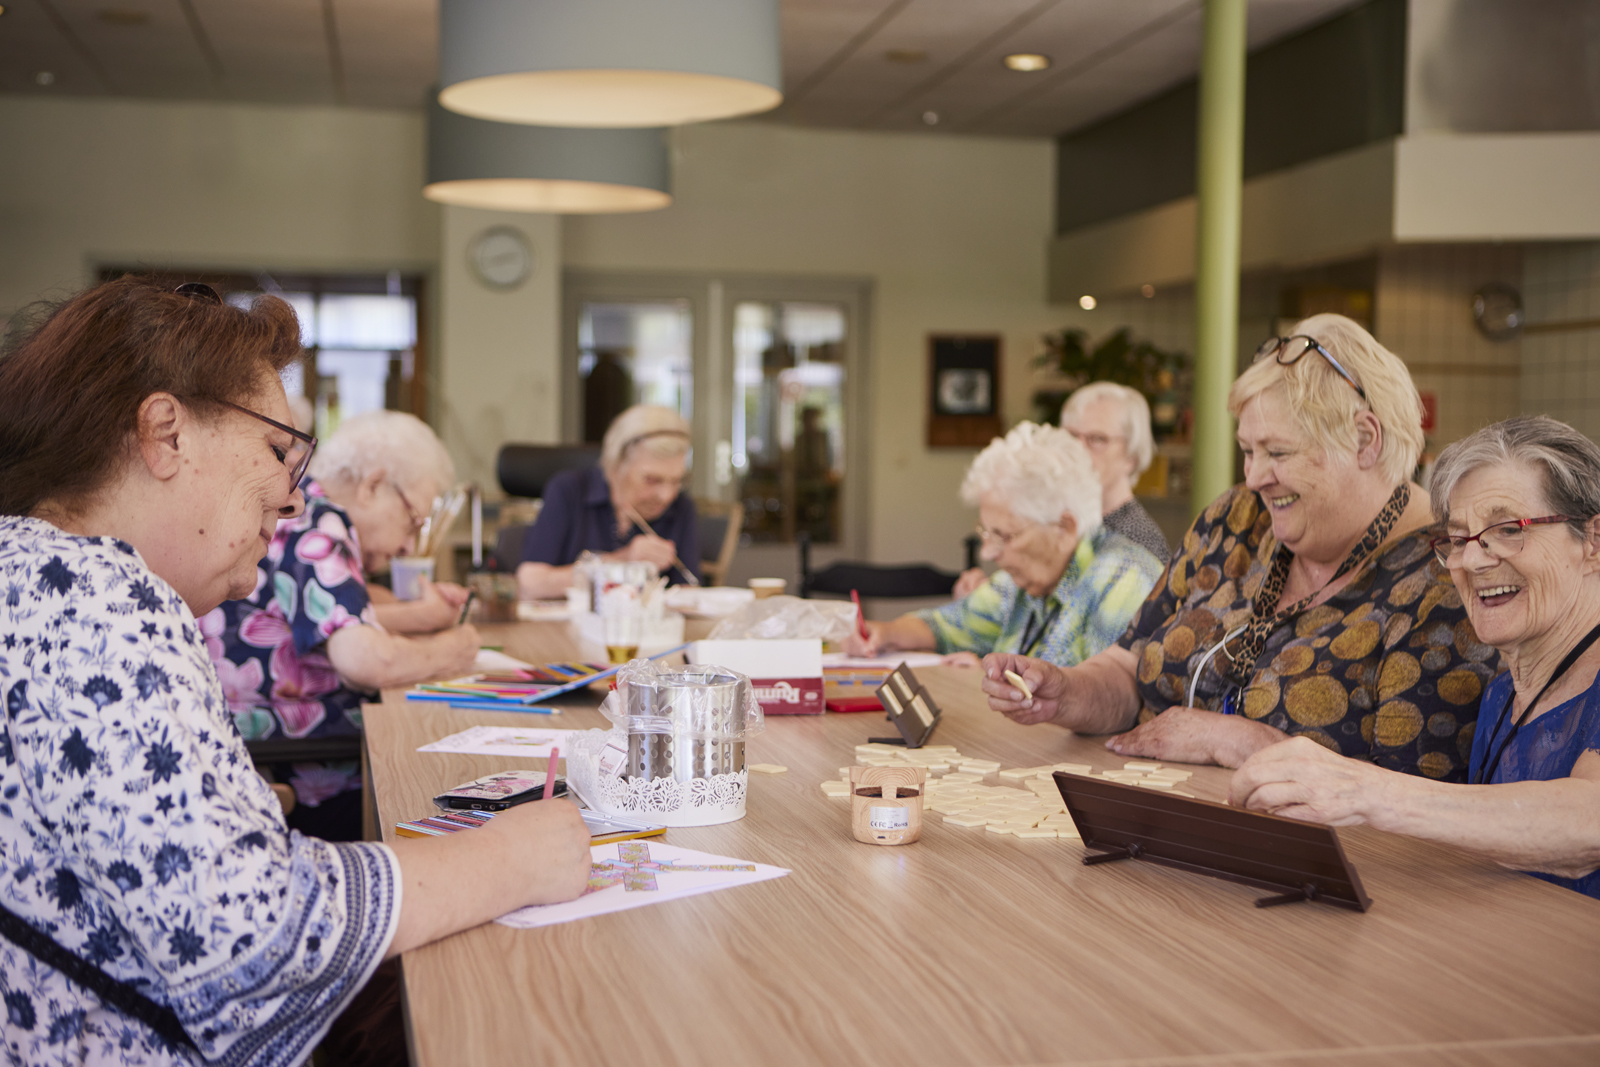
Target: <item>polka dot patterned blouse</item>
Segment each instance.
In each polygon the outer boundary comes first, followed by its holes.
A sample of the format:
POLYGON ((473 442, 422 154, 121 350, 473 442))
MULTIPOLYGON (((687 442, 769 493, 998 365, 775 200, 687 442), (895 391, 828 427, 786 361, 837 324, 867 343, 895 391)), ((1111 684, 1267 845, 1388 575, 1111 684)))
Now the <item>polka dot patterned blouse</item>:
POLYGON ((1254 665, 1228 662, 1226 647, 1202 663, 1224 636, 1245 623, 1279 546, 1271 531, 1271 518, 1254 493, 1239 485, 1212 503, 1195 523, 1120 642, 1135 654, 1142 723, 1171 706, 1187 704, 1191 683, 1195 684, 1195 706, 1221 711, 1225 705, 1294 736, 1307 736, 1347 756, 1368 759, 1385 768, 1447 781, 1465 781, 1481 694, 1501 668, 1498 651, 1477 639, 1450 577, 1429 548, 1429 528, 1402 535, 1361 564, 1355 579, 1325 602, 1287 619, 1272 632, 1254 665))

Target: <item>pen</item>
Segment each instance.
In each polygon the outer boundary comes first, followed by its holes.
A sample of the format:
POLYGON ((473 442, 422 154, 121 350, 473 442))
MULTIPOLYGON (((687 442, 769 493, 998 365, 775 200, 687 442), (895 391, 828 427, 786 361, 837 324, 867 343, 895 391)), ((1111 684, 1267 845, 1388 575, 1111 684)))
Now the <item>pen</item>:
POLYGON ((469 589, 467 598, 463 603, 456 625, 458 627, 465 624, 471 607, 476 598, 477 594, 475 589, 469 589))
POLYGON ((865 641, 870 641, 871 636, 866 624, 859 594, 856 589, 851 589, 851 597, 857 612, 858 635, 865 641))
POLYGON ((552 746, 541 799, 548 800, 552 793, 553 785, 556 775, 556 768, 560 750, 558 746, 552 746))

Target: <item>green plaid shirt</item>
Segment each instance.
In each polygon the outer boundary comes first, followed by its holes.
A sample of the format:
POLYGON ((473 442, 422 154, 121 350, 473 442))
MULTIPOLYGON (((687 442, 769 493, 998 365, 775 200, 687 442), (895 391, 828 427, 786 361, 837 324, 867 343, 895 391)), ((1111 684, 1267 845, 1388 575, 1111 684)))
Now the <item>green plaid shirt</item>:
POLYGON ((1124 632, 1166 565, 1147 550, 1104 526, 1091 537, 1080 540, 1073 557, 1057 586, 1043 599, 1024 592, 1006 572, 999 571, 969 596, 940 608, 914 613, 932 628, 940 654, 967 650, 982 656, 992 652, 1024 653, 1063 666, 1074 665, 1114 643, 1124 632), (1021 647, 1025 637, 1031 642, 1028 648, 1021 647))

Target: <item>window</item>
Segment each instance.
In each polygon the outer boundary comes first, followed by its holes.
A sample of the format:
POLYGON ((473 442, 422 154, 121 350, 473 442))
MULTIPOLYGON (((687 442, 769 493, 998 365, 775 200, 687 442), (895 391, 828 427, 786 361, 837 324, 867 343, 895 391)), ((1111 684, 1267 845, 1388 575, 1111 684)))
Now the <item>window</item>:
POLYGON ((651 302, 583 302, 578 327, 577 367, 582 397, 582 441, 599 443, 614 417, 633 404, 652 404, 671 408, 693 420, 693 319, 688 299, 651 302))

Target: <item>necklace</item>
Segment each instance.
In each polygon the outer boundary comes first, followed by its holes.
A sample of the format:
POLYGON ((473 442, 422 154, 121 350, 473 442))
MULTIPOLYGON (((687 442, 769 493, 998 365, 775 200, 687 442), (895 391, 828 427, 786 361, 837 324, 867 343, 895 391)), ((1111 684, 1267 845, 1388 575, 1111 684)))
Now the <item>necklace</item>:
MULTIPOLYGON (((1519 730, 1528 720, 1538 702, 1550 689, 1600 637, 1600 624, 1596 624, 1577 644, 1560 663, 1550 678, 1527 705, 1513 724, 1505 739, 1497 749, 1493 750, 1492 758, 1486 762, 1485 770, 1473 784, 1486 784, 1490 782, 1504 754, 1519 730)), ((1515 698, 1515 685, 1496 719, 1494 729, 1490 736, 1490 745, 1504 724, 1515 698)))

